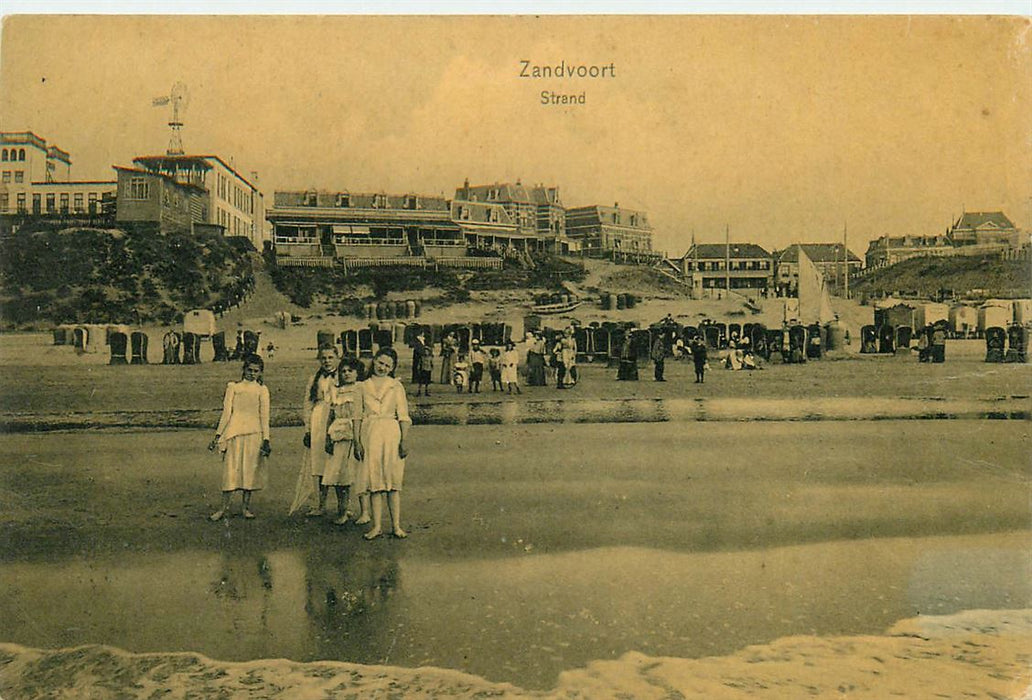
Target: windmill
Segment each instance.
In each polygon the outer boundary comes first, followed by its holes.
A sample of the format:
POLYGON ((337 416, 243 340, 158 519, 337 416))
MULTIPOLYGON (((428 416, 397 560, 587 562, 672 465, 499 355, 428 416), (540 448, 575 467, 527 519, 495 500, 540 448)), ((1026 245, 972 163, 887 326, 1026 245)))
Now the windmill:
POLYGON ((180 114, 185 111, 189 103, 189 93, 185 84, 178 81, 172 87, 169 95, 157 97, 152 100, 152 106, 161 106, 172 105, 172 116, 168 124, 171 130, 171 134, 167 152, 167 155, 181 155, 185 154, 181 136, 181 129, 183 125, 180 114))

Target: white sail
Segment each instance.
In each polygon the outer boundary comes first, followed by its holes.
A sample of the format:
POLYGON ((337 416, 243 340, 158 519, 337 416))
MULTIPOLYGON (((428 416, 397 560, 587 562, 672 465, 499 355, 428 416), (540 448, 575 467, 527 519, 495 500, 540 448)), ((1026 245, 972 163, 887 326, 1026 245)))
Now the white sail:
POLYGON ((827 284, 821 271, 816 267, 803 248, 799 245, 799 276, 798 291, 799 319, 802 324, 827 323, 835 319, 835 315, 832 309, 827 284))

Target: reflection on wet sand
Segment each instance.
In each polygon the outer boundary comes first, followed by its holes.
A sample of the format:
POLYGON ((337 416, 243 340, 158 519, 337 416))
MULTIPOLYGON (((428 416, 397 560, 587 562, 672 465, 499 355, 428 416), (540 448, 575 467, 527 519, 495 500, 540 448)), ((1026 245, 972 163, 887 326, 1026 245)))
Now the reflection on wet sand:
MULTIPOLYGON (((4 640, 41 648, 103 642, 133 651, 191 650, 224 660, 284 657, 299 661, 328 660, 450 668, 531 688, 551 688, 560 672, 636 650, 652 655, 691 658, 719 654, 793 634, 878 634, 898 620, 920 614, 942 615, 973 608, 1026 608, 1032 599, 1028 533, 957 537, 850 541, 725 553, 676 553, 628 547, 480 560, 395 559, 395 549, 315 530, 304 548, 268 552, 240 537, 223 537, 219 551, 137 555, 42 564, 13 563, 0 569, 0 613, 4 640)), ((526 553, 528 543, 513 543, 526 553)))
POLYGON ((334 659, 365 663, 388 663, 392 634, 391 602, 400 585, 399 567, 389 548, 371 548, 364 543, 334 541, 327 539, 305 551, 303 558, 305 589, 305 612, 308 618, 310 646, 306 652, 304 659, 334 659))

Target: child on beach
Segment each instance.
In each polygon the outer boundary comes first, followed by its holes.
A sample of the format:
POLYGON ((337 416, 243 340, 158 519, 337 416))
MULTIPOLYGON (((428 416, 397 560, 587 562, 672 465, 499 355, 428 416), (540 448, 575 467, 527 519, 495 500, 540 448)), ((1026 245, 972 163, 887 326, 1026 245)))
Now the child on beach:
POLYGON ((492 382, 492 391, 502 391, 502 360, 500 352, 496 347, 490 350, 488 361, 488 367, 492 382))
POLYGON ((480 386, 482 379, 487 358, 480 346, 480 341, 474 338, 471 342, 471 349, 469 355, 470 369, 468 393, 480 393, 480 386))
POLYGON ((469 376, 468 363, 464 354, 460 354, 454 364, 453 369, 452 381, 456 389, 457 393, 461 393, 468 383, 469 376))
POLYGON ((397 365, 397 353, 390 347, 379 349, 373 360, 372 375, 361 384, 364 408, 361 437, 361 444, 364 450, 364 460, 361 464, 367 478, 371 495, 372 527, 363 537, 370 540, 382 535, 382 518, 384 503, 388 507, 395 537, 404 538, 408 533, 401 527, 400 508, 400 497, 407 453, 406 437, 411 424, 404 387, 393 375, 397 365))
POLYGON ((501 361, 501 382, 506 385, 508 394, 512 394, 514 389, 517 394, 521 394, 518 378, 518 371, 519 355, 514 342, 510 340, 506 344, 506 348, 501 361))
POLYGON ((242 492, 242 516, 248 520, 256 517, 250 508, 252 494, 266 485, 267 477, 265 460, 271 453, 269 422, 270 401, 268 388, 263 384, 262 377, 264 366, 262 359, 256 355, 247 355, 244 359, 241 381, 227 384, 221 417, 215 435, 208 448, 213 451, 217 449, 223 454, 222 504, 220 508, 209 517, 213 521, 223 520, 229 509, 231 494, 238 490, 242 492))
POLYGON ((361 470, 357 463, 363 456, 361 438, 361 427, 363 406, 361 389, 357 382, 363 378, 364 366, 358 358, 344 357, 337 370, 337 383, 331 402, 331 410, 328 423, 325 447, 328 457, 321 483, 326 488, 333 486, 337 501, 337 517, 334 523, 343 526, 348 520, 347 508, 350 489, 353 485, 361 503, 360 519, 367 521, 368 484, 362 478, 361 470))
POLYGON ((319 368, 308 383, 303 400, 303 411, 306 430, 303 440, 310 475, 318 489, 318 506, 310 508, 306 515, 310 517, 317 517, 324 514, 329 487, 323 480, 329 456, 326 451, 327 428, 336 382, 336 371, 338 364, 338 353, 335 345, 324 345, 319 348, 317 356, 319 368))

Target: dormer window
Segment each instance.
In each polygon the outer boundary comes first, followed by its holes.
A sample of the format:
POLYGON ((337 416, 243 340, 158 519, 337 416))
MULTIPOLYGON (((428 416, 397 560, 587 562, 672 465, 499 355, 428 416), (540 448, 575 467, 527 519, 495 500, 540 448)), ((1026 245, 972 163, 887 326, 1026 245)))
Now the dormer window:
POLYGON ((347 193, 339 193, 337 196, 337 206, 341 208, 347 208, 351 206, 350 195, 347 193))
POLYGON ((459 209, 459 218, 462 220, 469 220, 470 216, 470 209, 462 205, 459 209))
POLYGON ((630 217, 630 225, 632 226, 636 226, 638 222, 637 219, 637 215, 635 214, 631 214, 630 217))
POLYGON ((493 207, 488 210, 488 222, 499 222, 499 214, 496 208, 493 207))
POLYGON ((613 212, 611 215, 612 223, 617 224, 621 223, 620 222, 619 212, 613 212))
MULTIPOLYGON (((303 206, 313 207, 317 207, 317 193, 313 191, 305 193, 303 202, 303 206)), ((221 179, 220 182, 221 185, 221 179)))
POLYGON ((488 198, 487 196, 488 201, 495 201, 498 199, 499 191, 497 188, 493 188, 488 191, 488 198))
POLYGON ((373 202, 372 204, 373 208, 383 209, 387 208, 387 196, 384 194, 378 194, 374 196, 373 202))
POLYGON ((406 195, 404 203, 405 208, 413 210, 418 208, 418 197, 414 195, 406 195))

